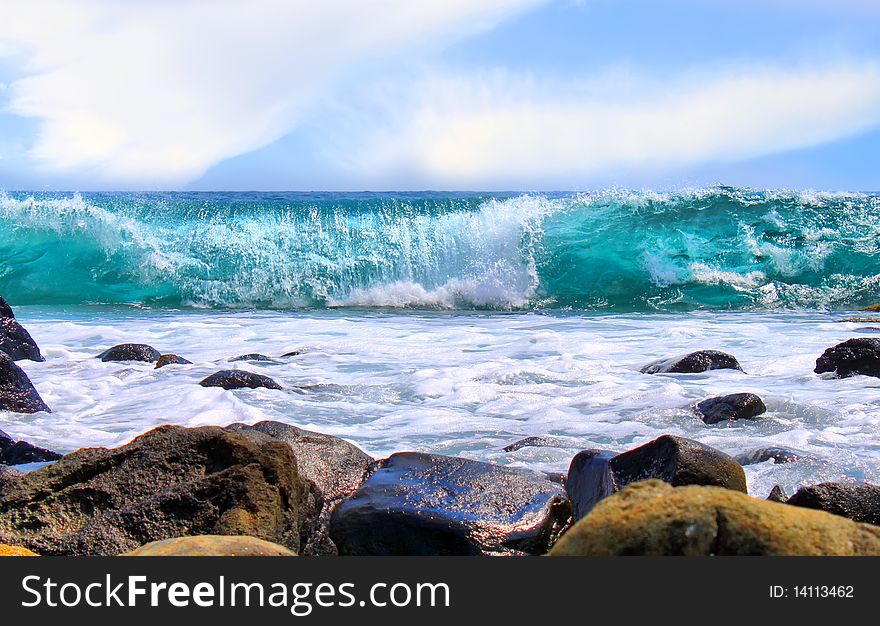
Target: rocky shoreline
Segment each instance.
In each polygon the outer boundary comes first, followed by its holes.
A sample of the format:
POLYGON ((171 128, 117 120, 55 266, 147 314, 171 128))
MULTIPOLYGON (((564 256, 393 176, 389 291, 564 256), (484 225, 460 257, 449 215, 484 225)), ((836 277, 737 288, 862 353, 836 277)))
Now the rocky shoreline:
MULTIPOLYGON (((587 449, 574 456, 566 475, 552 475, 451 456, 404 451, 376 460, 346 440, 268 420, 254 425, 236 424, 190 428, 171 425, 156 428, 117 448, 84 448, 62 456, 0 432, 0 554, 87 555, 257 554, 266 555, 572 555, 645 554, 880 555, 880 487, 868 484, 825 483, 803 487, 790 497, 775 488, 767 499, 748 496, 743 465, 762 461, 787 462, 799 454, 783 448, 763 448, 736 458, 691 439, 667 435, 622 453, 587 449), (14 466, 35 461, 50 464, 24 474, 14 466)), ((38 346, 0 297, 0 410, 27 413, 50 411, 18 362, 44 360, 38 346)), ((815 373, 827 377, 880 376, 880 339, 855 338, 829 348, 817 360, 815 373)), ((755 394, 735 393, 703 399, 693 407, 694 417, 708 425, 726 421, 759 419, 767 408, 755 394)), ((732 354, 706 350, 652 362, 641 370, 646 375, 743 368, 732 354)), ((103 361, 141 361, 167 368, 187 360, 143 344, 119 344, 96 356, 103 361)), ((240 369, 220 370, 201 381, 202 387, 281 389, 273 379, 240 369)), ((553 445, 551 438, 530 437, 507 447, 553 445)), ((273 357, 250 353, 230 360, 257 361, 273 357)))

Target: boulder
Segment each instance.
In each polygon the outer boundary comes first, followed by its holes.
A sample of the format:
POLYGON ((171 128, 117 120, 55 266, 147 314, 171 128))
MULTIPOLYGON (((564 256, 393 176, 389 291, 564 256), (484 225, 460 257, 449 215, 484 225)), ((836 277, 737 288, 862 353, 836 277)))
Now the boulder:
POLYGON ((257 353, 250 353, 233 357, 228 359, 229 362, 239 362, 243 361, 254 362, 263 362, 278 363, 275 359, 265 355, 257 353))
POLYGON ((134 361, 154 363, 161 357, 161 353, 153 347, 146 344, 127 343, 117 345, 99 354, 97 358, 99 358, 104 362, 117 362, 134 361))
POLYGON ((51 412, 50 408, 46 405, 23 370, 14 363, 11 357, 0 351, 0 411, 9 411, 19 413, 34 413, 42 411, 51 412))
POLYGON ((610 463, 617 485, 621 487, 637 481, 653 478, 662 480, 674 486, 693 485, 706 485, 722 487, 747 493, 745 474, 741 465, 727 454, 693 440, 669 435, 665 435, 640 447, 623 453, 611 459, 610 463))
POLYGON ((501 467, 467 459, 412 452, 398 453, 376 464, 376 470, 354 495, 340 503, 333 512, 329 534, 343 555, 460 555, 544 553, 570 520, 571 508, 562 488, 538 473, 501 467))
POLYGON ((337 553, 336 546, 328 539, 330 512, 338 502, 354 493, 366 478, 374 460, 356 446, 339 438, 324 434, 304 430, 292 425, 271 421, 264 421, 251 426, 240 424, 230 425, 227 429, 250 437, 275 439, 285 442, 292 449, 301 476, 313 482, 322 495, 323 507, 319 517, 318 532, 312 549, 319 553, 337 553))
POLYGON ((880 528, 855 522, 826 513, 753 498, 732 490, 701 486, 673 487, 660 481, 653 480, 633 484, 598 504, 592 512, 573 526, 553 547, 550 556, 678 555, 734 555, 825 556, 880 555, 880 528))
POLYGON ((859 375, 880 377, 880 338, 853 338, 827 349, 817 360, 814 372, 818 374, 830 373, 839 378, 844 378, 859 375))
POLYGON ((777 484, 773 487, 768 495, 767 500, 771 501, 784 503, 789 498, 783 487, 777 484))
POLYGON ((25 548, 14 546, 0 544, 0 557, 34 557, 39 555, 25 548))
POLYGON ((187 365, 192 364, 192 362, 175 354, 163 354, 157 359, 155 367, 157 369, 170 365, 187 365))
POLYGON ((564 443, 558 440, 537 436, 530 436, 513 443, 503 448, 503 452, 512 452, 525 447, 564 447, 564 443))
POLYGON ((253 537, 240 536, 202 535, 168 539, 149 543, 134 550, 121 555, 135 557, 145 556, 152 557, 185 556, 297 556, 296 553, 283 546, 253 537))
POLYGON ((743 466, 748 465, 762 463, 772 459, 776 464, 794 462, 806 456, 802 453, 786 448, 780 447, 768 447, 764 448, 759 448, 736 456, 735 460, 743 466))
POLYGON ((570 465, 565 485, 567 493, 572 505, 573 519, 577 521, 587 515, 599 501, 613 494, 618 488, 610 463, 615 453, 602 450, 585 450, 577 454, 573 459, 570 465))
POLYGON ((312 538, 321 498, 312 484, 300 476, 290 447, 279 441, 256 441, 218 427, 187 428, 164 425, 136 438, 130 444, 114 449, 95 448, 78 450, 49 465, 14 480, 0 496, 0 541, 23 546, 45 555, 113 555, 129 551, 150 542, 189 535, 247 535, 281 544, 296 552, 312 538))
POLYGON ((736 358, 729 354, 714 350, 703 350, 681 356, 657 360, 643 367, 640 371, 647 374, 670 373, 697 373, 719 369, 731 369, 743 371, 736 358))
POLYGON ((759 396, 751 393, 736 393, 706 399, 698 403, 694 408, 705 424, 710 424, 741 419, 752 419, 766 412, 766 406, 759 396))
POLYGON ((52 461, 60 459, 62 455, 46 449, 38 447, 24 441, 15 441, 8 435, 0 430, 0 466, 5 465, 17 465, 26 463, 52 461))
POLYGON ((790 505, 820 510, 848 518, 854 521, 876 525, 880 525, 880 486, 867 483, 857 484, 823 483, 801 488, 785 502, 790 505))
POLYGON ((14 313, 12 309, 5 299, 0 295, 0 318, 15 318, 14 313))
POLYGON ((255 389, 258 388, 264 388, 278 390, 283 389, 276 381, 266 376, 242 370, 221 370, 203 379, 199 384, 204 387, 221 387, 226 390, 231 390, 245 388, 255 389))
POLYGON ((45 361, 37 344, 25 328, 15 319, 11 317, 0 317, 0 351, 10 356, 15 361, 27 359, 38 362, 45 361))

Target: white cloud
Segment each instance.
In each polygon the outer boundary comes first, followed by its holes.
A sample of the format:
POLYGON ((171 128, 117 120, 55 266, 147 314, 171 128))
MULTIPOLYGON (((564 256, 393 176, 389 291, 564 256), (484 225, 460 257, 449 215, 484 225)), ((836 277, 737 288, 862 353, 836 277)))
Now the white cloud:
POLYGON ((880 64, 865 62, 822 67, 728 69, 712 74, 682 76, 661 82, 616 70, 601 78, 585 81, 525 77, 502 72, 491 75, 428 78, 408 89, 417 98, 383 96, 384 103, 394 103, 386 113, 390 125, 362 144, 369 147, 355 156, 351 166, 379 176, 405 168, 418 179, 436 187, 503 188, 539 187, 563 181, 575 182, 630 169, 665 171, 712 161, 732 161, 816 145, 880 126, 880 64))
POLYGON ((265 146, 294 129, 337 79, 370 59, 397 54, 421 44, 446 40, 484 29, 513 12, 535 4, 538 0, 209 0, 132 2, 93 0, 75 2, 0 0, 0 56, 16 56, 21 77, 9 85, 9 111, 40 120, 40 131, 29 155, 48 170, 89 170, 106 179, 145 183, 149 186, 175 185, 191 180, 221 160, 265 146))

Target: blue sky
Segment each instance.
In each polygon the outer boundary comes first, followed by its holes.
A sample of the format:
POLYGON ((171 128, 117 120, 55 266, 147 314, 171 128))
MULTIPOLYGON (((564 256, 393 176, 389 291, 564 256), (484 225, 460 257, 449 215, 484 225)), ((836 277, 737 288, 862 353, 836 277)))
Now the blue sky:
POLYGON ((349 0, 159 1, 148 3, 84 0, 77 3, 0 0, 0 189, 257 189, 336 190, 471 189, 578 190, 613 186, 667 188, 722 183, 759 187, 880 190, 880 3, 872 0, 581 0, 349 0))

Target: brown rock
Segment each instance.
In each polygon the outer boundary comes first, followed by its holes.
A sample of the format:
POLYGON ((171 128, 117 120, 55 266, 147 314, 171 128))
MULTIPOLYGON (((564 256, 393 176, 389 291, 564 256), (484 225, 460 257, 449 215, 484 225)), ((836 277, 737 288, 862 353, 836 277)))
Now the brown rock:
POLYGON ((154 557, 177 556, 297 556, 296 553, 280 545, 252 537, 239 536, 202 535, 169 539, 149 543, 121 556, 147 556, 154 557))
POLYGON ((550 553, 554 556, 673 555, 777 555, 834 556, 867 555, 880 556, 880 528, 855 522, 820 511, 752 498, 742 493, 715 487, 691 486, 674 488, 661 481, 651 480, 634 484, 599 503, 590 514, 572 527, 556 544, 550 553))

